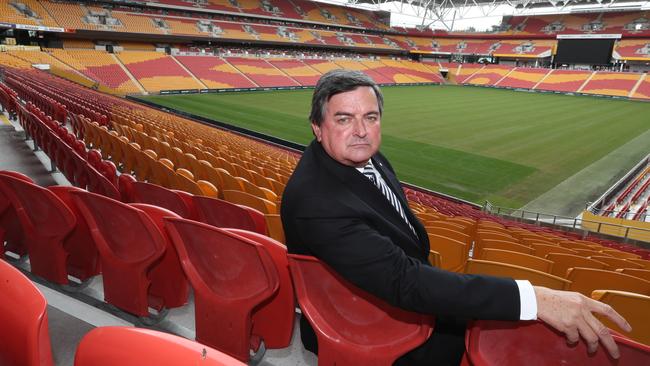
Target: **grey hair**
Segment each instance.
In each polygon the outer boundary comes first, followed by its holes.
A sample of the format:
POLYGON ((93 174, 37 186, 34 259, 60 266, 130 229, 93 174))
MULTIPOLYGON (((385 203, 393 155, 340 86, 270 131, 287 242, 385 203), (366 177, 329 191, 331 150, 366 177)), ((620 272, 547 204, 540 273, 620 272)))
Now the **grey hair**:
POLYGON ((357 89, 359 87, 371 87, 376 95, 380 116, 383 111, 383 96, 378 86, 372 78, 360 71, 340 69, 335 69, 324 74, 319 80, 315 88, 312 99, 311 111, 309 117, 310 121, 316 125, 320 126, 324 119, 327 104, 331 97, 337 94, 357 89))

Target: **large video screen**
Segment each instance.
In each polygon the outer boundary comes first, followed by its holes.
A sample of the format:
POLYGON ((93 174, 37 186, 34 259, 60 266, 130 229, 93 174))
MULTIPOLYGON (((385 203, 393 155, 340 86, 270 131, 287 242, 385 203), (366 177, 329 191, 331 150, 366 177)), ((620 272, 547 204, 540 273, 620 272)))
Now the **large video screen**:
POLYGON ((580 64, 605 65, 610 63, 614 43, 614 39, 560 39, 558 42, 558 47, 555 59, 555 64, 580 64))

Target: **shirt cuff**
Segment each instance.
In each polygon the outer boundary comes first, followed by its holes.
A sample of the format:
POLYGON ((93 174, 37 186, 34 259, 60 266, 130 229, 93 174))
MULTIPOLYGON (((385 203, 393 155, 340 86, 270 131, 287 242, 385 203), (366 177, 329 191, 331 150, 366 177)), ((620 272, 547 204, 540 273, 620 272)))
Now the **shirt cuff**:
POLYGON ((529 281, 525 280, 515 280, 516 283, 519 289, 520 301, 520 320, 537 320, 537 303, 535 293, 532 285, 529 281))

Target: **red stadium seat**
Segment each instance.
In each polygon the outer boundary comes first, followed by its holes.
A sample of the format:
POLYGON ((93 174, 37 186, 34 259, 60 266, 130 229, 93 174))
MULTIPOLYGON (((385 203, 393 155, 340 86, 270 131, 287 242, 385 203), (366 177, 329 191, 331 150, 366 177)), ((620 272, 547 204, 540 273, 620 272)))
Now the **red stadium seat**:
POLYGON ((234 228, 252 231, 262 234, 266 234, 266 229, 264 221, 264 215, 260 212, 254 209, 244 206, 238 205, 219 199, 203 196, 194 196, 193 199, 197 212, 198 220, 213 226, 224 228, 234 228), (258 222, 262 219, 262 223, 258 222))
POLYGON ((194 290, 197 341, 225 352, 242 361, 248 361, 250 357, 250 350, 257 351, 261 341, 258 334, 253 334, 252 314, 255 308, 267 301, 278 291, 279 281, 273 260, 263 245, 207 224, 179 218, 165 218, 165 224, 179 254, 183 268, 194 290))
MULTIPOLYGON (((22 256, 28 253, 27 252, 24 242, 24 235, 23 230, 15 210, 8 197, 3 194, 1 190, 0 191, 0 259, 4 259, 6 250, 22 256)), ((34 182, 27 176, 18 172, 8 171, 0 171, 0 174, 12 176, 26 181, 32 183, 34 182)))
POLYGON ((392 365, 397 358, 423 343, 430 335, 432 322, 430 317, 397 309, 348 283, 314 257, 299 255, 289 255, 289 264, 299 304, 304 314, 309 320, 317 334, 319 365, 355 365, 359 366, 370 365, 392 365))
POLYGON ((54 365, 52 358, 50 342, 48 331, 47 303, 45 298, 31 281, 16 269, 6 262, 0 261, 0 325, 0 365, 40 366, 50 366, 54 365))
POLYGON ((149 204, 165 208, 175 213, 181 217, 190 219, 194 219, 196 216, 191 200, 192 195, 184 193, 190 197, 190 200, 186 200, 180 195, 185 192, 176 191, 154 184, 142 182, 134 182, 132 185, 132 202, 149 204))
POLYGON ((650 347, 630 340, 618 335, 613 335, 620 351, 620 360, 613 360, 601 345, 593 356, 587 352, 587 348, 583 340, 574 346, 568 346, 564 335, 557 332, 542 322, 524 322, 476 321, 466 334, 466 365, 480 366, 551 365, 646 365, 650 364, 650 347))
POLYGON ((261 335, 265 342, 267 348, 284 348, 289 346, 294 327, 295 313, 295 305, 294 289, 289 270, 287 256, 287 248, 281 243, 267 236, 255 232, 238 229, 225 229, 226 231, 246 238, 264 246, 267 250, 274 262, 278 274, 279 284, 279 290, 275 295, 258 310, 253 313, 253 333, 261 335))
POLYGON ((61 284, 68 284, 67 260, 69 253, 64 244, 65 239, 75 227, 76 221, 74 214, 56 195, 47 189, 14 177, 0 174, 0 188, 11 201, 24 230, 27 249, 30 258, 31 272, 49 281, 61 284))
POLYGON ((174 267, 180 267, 176 254, 160 226, 161 216, 176 217, 173 212, 158 207, 146 205, 131 206, 112 199, 88 192, 72 192, 73 197, 89 225, 101 257, 105 301, 121 309, 138 316, 145 317, 149 315, 148 306, 158 310, 167 307, 181 306, 185 303, 188 295, 188 286, 181 270, 174 267))
POLYGON ((244 366, 245 364, 216 350, 184 338, 170 334, 152 330, 129 327, 111 327, 98 327, 86 334, 79 344, 75 357, 75 366, 191 366, 199 365, 208 366, 244 366))

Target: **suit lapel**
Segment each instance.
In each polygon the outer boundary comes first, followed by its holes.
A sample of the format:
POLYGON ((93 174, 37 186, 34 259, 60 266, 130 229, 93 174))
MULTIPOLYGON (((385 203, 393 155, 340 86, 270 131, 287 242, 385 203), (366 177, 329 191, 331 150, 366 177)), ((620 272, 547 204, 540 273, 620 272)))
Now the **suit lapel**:
MULTIPOLYGON (((388 200, 373 183, 354 168, 339 163, 333 159, 325 152, 320 144, 314 141, 312 145, 317 156, 327 169, 348 187, 351 191, 380 215, 383 217, 390 217, 393 224, 406 236, 411 238, 410 243, 417 246, 421 250, 421 246, 418 240, 396 210, 388 200)), ((390 188, 395 192, 406 211, 410 211, 406 205, 402 190, 397 190, 395 187, 396 178, 391 174, 393 182, 389 183, 390 188)), ((386 181, 386 173, 381 168, 380 172, 386 181)), ((421 235, 419 231, 417 235, 421 235)))

